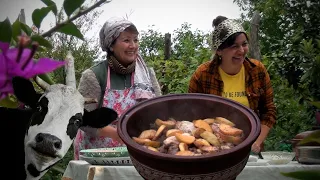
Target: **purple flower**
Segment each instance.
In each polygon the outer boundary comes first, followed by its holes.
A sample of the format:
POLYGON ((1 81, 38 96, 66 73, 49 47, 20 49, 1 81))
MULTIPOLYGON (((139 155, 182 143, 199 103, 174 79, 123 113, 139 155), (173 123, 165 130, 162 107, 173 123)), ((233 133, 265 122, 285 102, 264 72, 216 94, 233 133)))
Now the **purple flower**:
POLYGON ((8 95, 14 93, 12 85, 12 78, 16 76, 23 77, 28 79, 40 74, 44 74, 53 71, 58 68, 64 65, 66 63, 63 61, 58 61, 48 58, 41 58, 36 61, 33 58, 38 46, 37 42, 32 44, 32 49, 24 48, 28 42, 28 38, 24 37, 20 37, 19 46, 18 48, 9 48, 9 43, 0 42, 0 50, 1 48, 0 57, 0 100, 4 98, 8 95))

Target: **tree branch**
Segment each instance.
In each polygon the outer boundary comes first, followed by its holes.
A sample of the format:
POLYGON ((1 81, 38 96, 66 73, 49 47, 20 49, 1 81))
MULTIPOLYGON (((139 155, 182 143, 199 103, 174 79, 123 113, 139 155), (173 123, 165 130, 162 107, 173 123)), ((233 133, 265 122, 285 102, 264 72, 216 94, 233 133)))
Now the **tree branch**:
POLYGON ((80 11, 80 12, 69 19, 61 23, 57 24, 55 24, 57 25, 41 35, 43 37, 49 37, 52 33, 56 32, 56 31, 69 23, 83 15, 87 14, 89 12, 98 7, 102 4, 106 2, 107 3, 111 2, 111 0, 107 1, 109 0, 101 0, 99 1, 90 7, 83 11, 80 11))

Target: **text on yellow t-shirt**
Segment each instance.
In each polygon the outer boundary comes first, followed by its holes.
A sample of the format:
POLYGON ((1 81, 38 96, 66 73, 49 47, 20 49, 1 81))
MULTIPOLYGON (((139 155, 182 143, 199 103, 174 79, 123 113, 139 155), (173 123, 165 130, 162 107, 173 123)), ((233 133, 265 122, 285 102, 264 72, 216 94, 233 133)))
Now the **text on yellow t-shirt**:
POLYGON ((248 99, 246 95, 245 86, 245 70, 243 64, 239 73, 235 75, 230 75, 226 73, 219 67, 219 72, 222 80, 224 84, 222 95, 222 96, 226 98, 231 99, 240 103, 248 107, 249 107, 249 104, 248 99))

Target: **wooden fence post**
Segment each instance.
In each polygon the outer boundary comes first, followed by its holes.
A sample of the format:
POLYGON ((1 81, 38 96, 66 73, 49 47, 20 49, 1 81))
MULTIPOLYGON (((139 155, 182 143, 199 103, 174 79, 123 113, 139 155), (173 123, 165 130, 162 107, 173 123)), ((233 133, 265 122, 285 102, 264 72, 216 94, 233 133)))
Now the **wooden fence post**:
POLYGON ((22 9, 21 8, 20 13, 18 17, 19 21, 25 24, 26 24, 25 16, 24 9, 22 9))
POLYGON ((258 34, 260 19, 260 15, 258 11, 255 11, 253 15, 252 19, 250 23, 250 35, 249 39, 250 39, 249 49, 249 53, 252 59, 253 58, 261 61, 261 56, 260 49, 259 45, 258 34))
POLYGON ((170 33, 166 33, 165 36, 165 42, 164 57, 165 55, 164 59, 166 60, 170 58, 171 52, 171 35, 170 33))
MULTIPOLYGON (((164 44, 165 45, 164 50, 164 60, 168 60, 170 58, 171 54, 171 35, 170 33, 166 33, 165 35, 164 44)), ((164 93, 162 94, 167 94, 168 92, 168 88, 166 84, 161 84, 160 87, 161 85, 161 91, 164 93)), ((161 65, 162 69, 161 78, 164 78, 165 76, 165 62, 162 62, 161 65)))

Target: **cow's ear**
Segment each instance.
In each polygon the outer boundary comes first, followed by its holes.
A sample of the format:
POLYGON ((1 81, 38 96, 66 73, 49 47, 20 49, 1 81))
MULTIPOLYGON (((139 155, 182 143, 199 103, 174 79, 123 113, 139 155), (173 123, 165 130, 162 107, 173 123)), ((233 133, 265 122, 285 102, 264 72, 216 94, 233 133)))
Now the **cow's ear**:
POLYGON ((100 128, 104 127, 108 125, 112 122, 117 119, 118 115, 117 112, 112 109, 103 107, 102 107, 100 108, 99 108, 89 112, 85 110, 84 113, 83 117, 83 121, 82 126, 89 126, 95 128, 100 128))
POLYGON ((19 99, 18 100, 31 107, 34 108, 36 105, 40 96, 40 94, 37 94, 35 90, 34 89, 32 82, 28 80, 21 77, 14 77, 12 80, 13 87, 15 96, 19 99))

